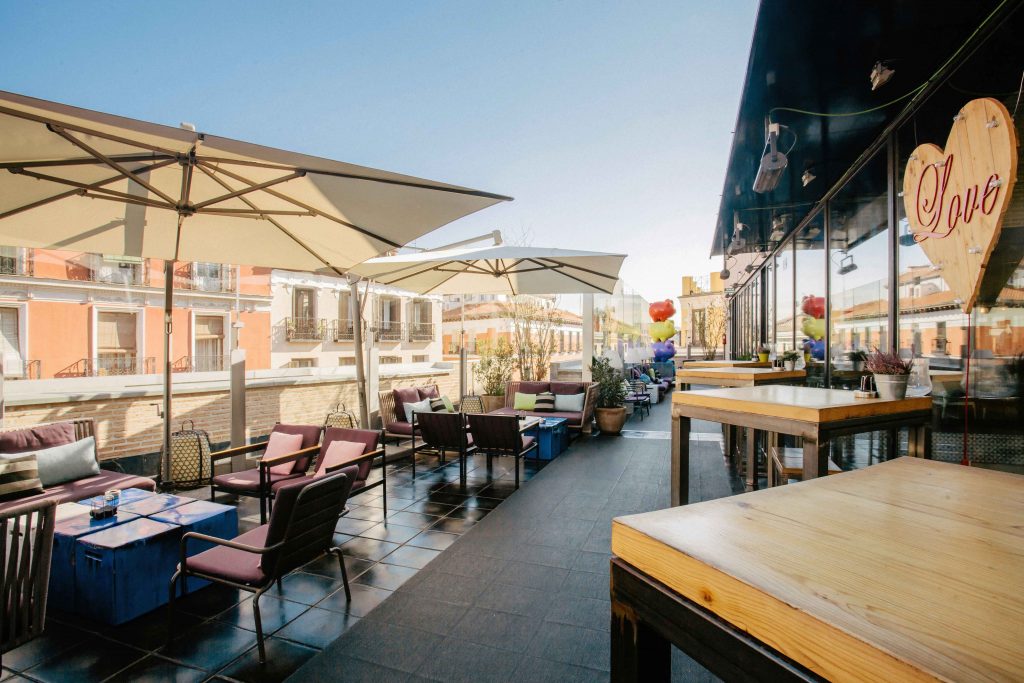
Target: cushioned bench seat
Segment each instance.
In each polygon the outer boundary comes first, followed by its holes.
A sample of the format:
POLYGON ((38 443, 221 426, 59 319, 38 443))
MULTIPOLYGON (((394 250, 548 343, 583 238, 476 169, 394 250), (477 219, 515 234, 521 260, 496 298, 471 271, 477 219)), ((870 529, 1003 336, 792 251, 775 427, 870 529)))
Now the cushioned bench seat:
POLYGON ((579 428, 583 418, 583 412, 560 412, 556 411, 552 412, 545 412, 521 410, 516 410, 512 408, 504 407, 488 413, 496 415, 512 415, 519 414, 541 418, 564 418, 568 421, 568 425, 574 427, 579 428))

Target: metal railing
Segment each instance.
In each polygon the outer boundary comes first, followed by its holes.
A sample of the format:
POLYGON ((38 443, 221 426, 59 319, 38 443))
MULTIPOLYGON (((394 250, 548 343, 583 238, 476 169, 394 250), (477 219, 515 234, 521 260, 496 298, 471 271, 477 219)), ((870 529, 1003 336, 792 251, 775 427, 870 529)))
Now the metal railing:
POLYGON ((172 371, 176 373, 203 372, 210 372, 225 371, 229 369, 231 365, 230 354, 226 355, 216 355, 184 356, 175 361, 172 365, 172 371))
POLYGON ((378 341, 403 341, 403 326, 401 322, 397 321, 378 321, 375 326, 378 341))
POLYGON ((179 289, 204 292, 236 292, 237 285, 235 277, 235 269, 230 266, 221 266, 219 276, 204 274, 202 268, 198 268, 196 263, 184 264, 175 271, 175 287, 179 289))
MULTIPOLYGON (((34 250, 25 248, 22 252, 0 254, 0 275, 8 275, 31 276, 34 274, 34 250)), ((8 251, 5 247, 4 251, 8 251)))
POLYGON ((148 258, 143 264, 134 263, 126 264, 106 263, 89 269, 89 279, 94 282, 127 285, 149 285, 149 280, 148 258))
POLYGON ((305 318, 297 318, 289 317, 285 319, 285 335, 286 341, 293 342, 319 342, 325 339, 327 326, 325 319, 305 318))
POLYGON ((433 341, 435 326, 433 323, 408 323, 408 340, 414 342, 433 341))
POLYGON ((333 320, 330 322, 328 336, 332 341, 337 342, 354 341, 354 325, 352 320, 342 319, 344 320, 333 320))
POLYGON ((122 355, 118 354, 93 358, 84 358, 54 374, 58 378, 111 376, 155 374, 156 370, 156 361, 154 357, 146 357, 142 358, 129 354, 122 355))
POLYGON ((24 361, 4 361, 4 379, 41 379, 41 360, 26 360, 24 361))

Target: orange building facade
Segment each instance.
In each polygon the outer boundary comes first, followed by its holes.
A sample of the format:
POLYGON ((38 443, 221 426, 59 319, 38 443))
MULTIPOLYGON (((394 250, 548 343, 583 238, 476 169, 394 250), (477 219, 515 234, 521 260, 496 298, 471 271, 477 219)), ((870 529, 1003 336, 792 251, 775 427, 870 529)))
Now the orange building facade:
MULTIPOLYGON (((4 374, 7 379, 34 379, 146 374, 160 373, 163 354, 164 261, 153 259, 0 246, 0 341, 4 374)), ((179 263, 175 269, 172 356, 175 373, 227 370, 227 358, 233 348, 245 349, 248 369, 270 368, 271 292, 269 269, 206 263, 179 263)))

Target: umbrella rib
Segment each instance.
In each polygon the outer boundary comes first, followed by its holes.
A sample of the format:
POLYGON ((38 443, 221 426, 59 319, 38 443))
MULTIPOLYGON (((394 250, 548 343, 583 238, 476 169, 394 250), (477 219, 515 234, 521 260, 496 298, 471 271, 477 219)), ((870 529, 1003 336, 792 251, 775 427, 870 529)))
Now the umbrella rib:
MULTIPOLYGON (((270 188, 263 190, 268 194, 277 198, 315 213, 315 215, 323 217, 354 230, 397 249, 403 245, 378 235, 367 229, 360 227, 342 219, 332 216, 298 200, 270 188)), ((238 181, 252 185, 252 181, 221 167, 211 166, 218 172, 238 181)), ((198 162, 201 167, 208 167, 204 159, 198 162)))
MULTIPOLYGON (((0 163, 0 169, 36 168, 69 166, 94 165, 99 163, 94 157, 69 159, 36 161, 20 161, 0 163)), ((146 154, 124 155, 111 155, 110 158, 119 162, 157 161, 169 159, 173 161, 177 158, 159 154, 150 153, 146 154)))
MULTIPOLYGON (((598 290, 601 292, 608 294, 614 293, 604 288, 586 281, 569 273, 564 270, 558 270, 550 269, 557 273, 587 286, 598 290)), ((559 263, 560 266, 572 268, 574 266, 569 266, 563 263, 559 263)), ((534 259, 529 259, 532 261, 534 259)))
MULTIPOLYGON (((87 192, 90 191, 101 192, 112 197, 142 201, 146 201, 148 205, 173 210, 177 208, 174 204, 164 204, 154 200, 150 200, 102 187, 95 187, 91 184, 83 183, 45 174, 38 173, 33 171, 10 169, 10 172, 18 175, 22 175, 36 179, 75 187, 87 192)), ((111 182, 124 179, 124 175, 118 175, 111 182)))
POLYGON ((392 285, 397 282, 400 282, 409 278, 429 272, 433 270, 443 271, 443 267, 454 261, 449 261, 436 265, 432 265, 422 270, 406 274, 392 280, 390 279, 383 282, 380 278, 409 270, 405 268, 375 276, 372 278, 384 284, 392 285))
POLYGON ((544 257, 538 257, 543 261, 553 263, 561 267, 568 268, 584 272, 607 279, 618 280, 618 276, 612 276, 605 273, 580 266, 568 263, 555 259, 544 257))
POLYGON ((175 201, 170 196, 155 188, 152 184, 138 176, 126 167, 71 135, 61 127, 54 124, 47 124, 48 129, 74 145, 82 149, 126 177, 136 182, 163 199, 169 204, 174 205, 175 201))
MULTIPOLYGON (((1 219, 57 201, 76 195, 89 196, 80 189, 77 189, 66 192, 60 193, 51 197, 39 200, 23 206, 8 210, 0 215, 1 219)), ((88 185, 86 189, 101 189, 102 185, 108 184, 122 179, 124 176, 119 175, 88 185)), ((154 169, 168 165, 175 160, 167 160, 154 165, 148 168, 154 169)))
MULTIPOLYGON (((331 264, 273 218, 267 216, 265 219, 277 228, 316 259, 339 275, 345 275, 343 271, 331 264)), ((202 163, 196 165, 201 171, 225 189, 229 191, 233 190, 228 183, 206 168, 202 163)), ((238 197, 242 202, 251 207, 254 211, 259 212, 259 209, 246 196, 238 197)))
POLYGON ((305 171, 298 170, 293 173, 255 185, 233 191, 217 197, 195 204, 192 208, 198 211, 208 206, 215 204, 256 191, 263 190, 271 186, 287 182, 291 180, 305 176, 305 171))
MULTIPOLYGON (((387 184, 444 192, 508 201, 513 201, 512 197, 467 188, 445 187, 409 180, 404 180, 389 178, 381 178, 353 173, 346 173, 308 168, 300 170, 320 175, 387 184)), ((218 157, 205 157, 202 159, 213 163, 232 164, 281 170, 292 170, 298 167, 218 157)))
POLYGON ((458 275, 461 271, 453 272, 452 275, 431 287, 423 292, 421 294, 429 294, 438 288, 442 286, 458 275))

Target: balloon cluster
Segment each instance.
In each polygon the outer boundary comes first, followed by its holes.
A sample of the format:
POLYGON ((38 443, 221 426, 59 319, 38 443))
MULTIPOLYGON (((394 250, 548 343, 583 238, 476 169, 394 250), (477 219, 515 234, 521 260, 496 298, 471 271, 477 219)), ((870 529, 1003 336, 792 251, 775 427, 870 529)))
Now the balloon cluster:
POLYGON ((671 300, 666 300, 649 304, 649 314, 654 322, 649 325, 648 330, 654 342, 652 346, 655 361, 665 362, 674 358, 676 351, 674 343, 672 339, 676 333, 674 323, 670 318, 676 313, 675 308, 671 300))
POLYGON ((801 310, 804 315, 801 328, 806 338, 803 343, 803 347, 806 352, 810 353, 813 358, 819 360, 824 360, 825 350, 825 298, 809 295, 802 298, 801 310))

